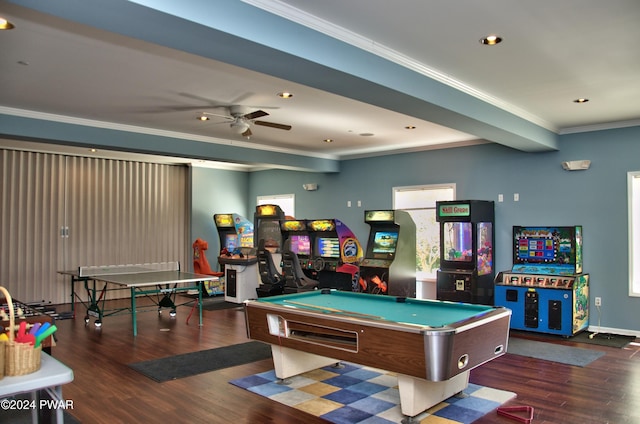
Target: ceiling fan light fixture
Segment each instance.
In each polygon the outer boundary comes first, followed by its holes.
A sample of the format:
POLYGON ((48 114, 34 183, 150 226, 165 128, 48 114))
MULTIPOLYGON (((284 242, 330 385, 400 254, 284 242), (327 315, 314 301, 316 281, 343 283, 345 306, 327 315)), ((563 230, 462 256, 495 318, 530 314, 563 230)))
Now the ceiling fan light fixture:
POLYGON ((246 121, 240 120, 236 120, 230 124, 230 126, 233 131, 238 134, 242 134, 246 132, 249 128, 250 126, 246 121))

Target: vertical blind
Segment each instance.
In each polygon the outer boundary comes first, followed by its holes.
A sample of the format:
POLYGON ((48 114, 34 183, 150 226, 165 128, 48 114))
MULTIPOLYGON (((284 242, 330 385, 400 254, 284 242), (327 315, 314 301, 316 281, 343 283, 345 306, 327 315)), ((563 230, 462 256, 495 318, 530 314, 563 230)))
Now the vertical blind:
MULTIPOLYGON (((57 270, 72 269, 87 265, 107 265, 170 261, 180 261, 184 269, 190 255, 188 237, 189 220, 188 209, 188 169, 183 166, 60 155, 12 150, 0 150, 1 228, 0 281, 16 299, 24 301, 50 301, 54 303, 67 303, 71 300, 69 278, 57 275, 57 270)), ((110 292, 110 298, 126 296, 129 292, 110 292)))

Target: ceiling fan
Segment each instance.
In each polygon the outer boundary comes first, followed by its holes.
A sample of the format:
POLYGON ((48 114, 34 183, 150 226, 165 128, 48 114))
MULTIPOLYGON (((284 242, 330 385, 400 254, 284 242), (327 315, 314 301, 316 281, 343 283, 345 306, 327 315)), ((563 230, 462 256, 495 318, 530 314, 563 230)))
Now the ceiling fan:
POLYGON ((256 120, 259 118, 270 115, 268 113, 262 110, 247 112, 247 107, 236 105, 231 106, 225 107, 229 113, 225 115, 206 112, 204 112, 200 115, 199 119, 204 120, 208 120, 208 116, 215 116, 225 118, 226 122, 230 122, 230 128, 236 133, 248 138, 252 135, 251 128, 250 128, 252 124, 284 130, 291 130, 291 125, 280 124, 271 122, 256 120))

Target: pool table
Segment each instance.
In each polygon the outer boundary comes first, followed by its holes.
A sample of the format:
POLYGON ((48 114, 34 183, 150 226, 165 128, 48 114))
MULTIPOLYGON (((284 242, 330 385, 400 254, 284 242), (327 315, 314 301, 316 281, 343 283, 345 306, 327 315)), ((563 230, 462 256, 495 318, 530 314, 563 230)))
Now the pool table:
POLYGON ((470 370, 506 353, 511 311, 503 307, 448 302, 324 289, 245 301, 247 331, 249 338, 271 344, 276 376, 282 379, 343 361, 347 361, 397 373, 403 414, 412 417, 467 387, 470 370))

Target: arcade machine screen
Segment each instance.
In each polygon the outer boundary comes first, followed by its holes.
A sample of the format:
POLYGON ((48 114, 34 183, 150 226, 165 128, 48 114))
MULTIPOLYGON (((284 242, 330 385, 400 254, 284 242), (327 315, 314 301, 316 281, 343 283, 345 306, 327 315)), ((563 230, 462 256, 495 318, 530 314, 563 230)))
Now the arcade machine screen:
POLYGON ((291 251, 298 255, 309 256, 311 255, 311 241, 309 235, 290 235, 290 247, 291 251))
POLYGON ((258 240, 263 239, 265 240, 265 248, 269 249, 276 252, 280 251, 282 244, 282 235, 280 227, 280 224, 278 220, 272 221, 261 221, 258 230, 258 240))
POLYGON ((473 258, 472 247, 472 222, 444 222, 444 247, 443 251, 445 255, 444 259, 447 261, 458 262, 471 262, 473 258))
POLYGON ((556 240, 552 238, 538 237, 521 237, 517 239, 516 262, 525 263, 531 263, 552 262, 556 260, 558 250, 556 240))
POLYGON ((338 237, 317 237, 316 240, 316 247, 315 251, 318 256, 325 258, 340 258, 340 243, 338 237))
POLYGON ((226 247, 227 251, 230 252, 234 252, 238 246, 238 235, 236 234, 226 234, 225 236, 225 240, 224 247, 226 247))
POLYGON ((374 258, 380 257, 385 258, 391 256, 395 253, 398 239, 398 232, 394 231, 376 231, 373 237, 372 242, 371 252, 374 258))

